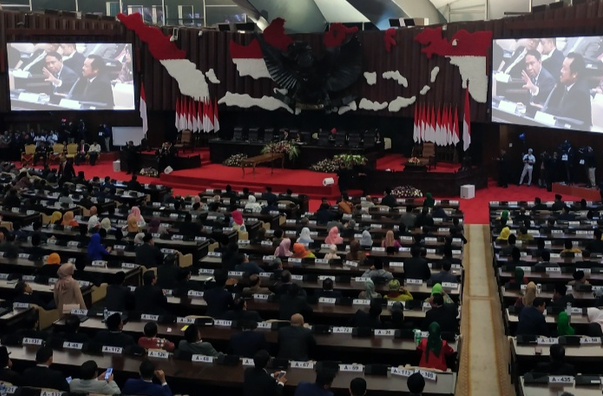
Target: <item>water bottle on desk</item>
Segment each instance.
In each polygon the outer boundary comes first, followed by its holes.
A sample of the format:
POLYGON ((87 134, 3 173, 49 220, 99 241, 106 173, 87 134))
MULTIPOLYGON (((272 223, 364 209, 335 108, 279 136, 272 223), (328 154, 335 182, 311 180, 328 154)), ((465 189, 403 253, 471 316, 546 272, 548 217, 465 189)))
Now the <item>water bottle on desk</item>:
POLYGON ((105 322, 107 319, 109 315, 109 312, 107 308, 105 307, 103 311, 103 321, 105 322))
POLYGON ((570 320, 571 322, 571 318, 572 306, 571 302, 567 302, 565 310, 565 312, 570 320))
POLYGON ((414 340, 417 347, 421 342, 421 330, 419 329, 414 329, 414 340))

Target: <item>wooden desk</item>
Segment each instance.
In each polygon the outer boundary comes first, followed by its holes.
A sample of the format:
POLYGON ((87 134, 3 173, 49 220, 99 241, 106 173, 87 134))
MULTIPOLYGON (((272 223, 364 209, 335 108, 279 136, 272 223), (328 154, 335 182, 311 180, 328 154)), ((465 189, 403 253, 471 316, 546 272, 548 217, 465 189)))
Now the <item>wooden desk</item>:
MULTIPOLYGON (((57 244, 46 244, 39 245, 41 249, 48 252, 48 254, 55 252, 59 254, 63 260, 69 257, 87 257, 87 248, 74 248, 66 246, 62 246, 57 244)), ((105 260, 117 260, 125 262, 135 262, 136 252, 126 251, 117 253, 116 251, 111 251, 109 255, 105 256, 105 260)), ((30 242, 25 242, 20 245, 26 252, 33 247, 30 242)))
POLYGON ((519 396, 555 396, 560 394, 566 392, 574 396, 601 396, 601 385, 587 386, 577 386, 575 384, 557 384, 553 386, 545 384, 526 384, 523 375, 519 379, 519 396))
MULTIPOLYGON (((234 389, 240 392, 243 385, 243 374, 246 367, 241 365, 235 367, 223 366, 207 363, 194 363, 189 361, 170 359, 155 359, 157 366, 165 372, 167 380, 174 394, 183 393, 196 394, 201 384, 205 394, 216 394, 212 392, 224 392, 223 388, 234 389)), ((77 376, 81 365, 87 360, 95 360, 101 371, 108 367, 113 367, 116 381, 122 386, 126 378, 139 378, 138 370, 143 357, 132 357, 108 354, 102 355, 92 355, 77 351, 62 351, 54 350, 53 364, 67 375, 77 376)), ((369 394, 378 396, 382 395, 395 396, 399 395, 401 391, 407 391, 406 382, 407 378, 390 374, 386 377, 363 375, 363 373, 345 372, 339 372, 333 381, 332 388, 338 395, 347 395, 349 384, 352 379, 358 377, 365 377, 369 394)), ((426 387, 423 394, 449 396, 454 395, 456 383, 456 373, 437 373, 437 382, 426 381, 426 387)), ((35 359, 35 353, 38 348, 30 346, 22 347, 12 347, 7 347, 16 369, 33 366, 35 359)), ((294 368, 288 367, 286 390, 291 393, 300 381, 315 382, 315 370, 294 368)))
POLYGON ((14 212, 7 208, 2 208, 0 211, 0 215, 4 221, 8 221, 20 224, 22 227, 27 225, 41 220, 41 216, 39 212, 35 211, 25 212, 14 212))
MULTIPOLYGON (((45 285, 39 284, 31 281, 27 283, 31 286, 33 292, 39 293, 39 294, 46 299, 52 299, 53 297, 54 285, 45 285)), ((14 297, 14 289, 16 282, 10 282, 6 280, 0 279, 0 294, 2 298, 11 299, 14 297)), ((87 286, 82 286, 81 289, 82 295, 86 304, 89 308, 92 304, 91 298, 92 290, 92 284, 87 286)))
POLYGON ((280 159, 281 161, 281 168, 285 169, 284 168, 284 153, 267 153, 263 154, 249 158, 243 159, 241 162, 241 166, 244 178, 245 174, 245 167, 249 166, 253 166, 253 177, 255 177, 255 169, 258 164, 266 163, 274 161, 280 159))

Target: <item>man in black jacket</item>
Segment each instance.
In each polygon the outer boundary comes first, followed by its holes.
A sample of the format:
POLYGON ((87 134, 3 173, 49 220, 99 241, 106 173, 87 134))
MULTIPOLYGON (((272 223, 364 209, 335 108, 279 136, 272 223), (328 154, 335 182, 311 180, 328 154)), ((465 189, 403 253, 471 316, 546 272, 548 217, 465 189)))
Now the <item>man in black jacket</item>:
POLYGON ((557 283, 556 282, 552 300, 550 304, 552 306, 566 308, 567 303, 574 304, 574 296, 571 294, 567 294, 567 287, 565 283, 557 283))
POLYGON ((69 391, 69 385, 65 379, 65 375, 61 371, 52 370, 48 367, 53 364, 53 350, 48 346, 43 346, 36 352, 36 366, 28 369, 24 371, 23 376, 25 379, 25 385, 40 388, 49 388, 67 392, 69 391))
POLYGON ((541 335, 548 336, 549 332, 543 312, 545 311, 546 305, 546 300, 540 297, 536 297, 533 302, 532 306, 524 307, 521 311, 519 317, 519 321, 516 332, 516 335, 533 335, 537 336, 541 335))
POLYGON ((420 257, 420 253, 421 251, 420 247, 415 245, 411 249, 411 258, 404 260, 404 274, 406 279, 420 279, 425 281, 431 278, 431 271, 426 260, 420 257))
POLYGON ((6 346, 0 346, 0 381, 7 382, 15 386, 21 386, 24 384, 24 380, 21 375, 12 369, 12 363, 9 356, 6 346))
POLYGON ((216 318, 221 318, 233 305, 232 293, 225 288, 225 284, 227 280, 226 274, 221 271, 217 271, 214 273, 215 281, 215 287, 205 291, 203 297, 207 304, 206 315, 216 318))
POLYGON ((253 331, 257 328, 257 322, 251 320, 249 321, 243 321, 242 326, 242 331, 240 332, 233 333, 231 337, 227 353, 245 357, 254 357, 256 353, 262 350, 269 350, 269 345, 265 337, 264 332, 253 331))
POLYGON ((432 306, 431 310, 427 311, 425 317, 423 324, 423 330, 427 330, 429 326, 432 322, 437 322, 443 332, 456 332, 458 328, 456 306, 453 304, 445 304, 442 294, 435 294, 432 299, 431 306, 432 306))
POLYGON ((312 333, 311 329, 304 327, 304 317, 299 314, 295 314, 290 318, 291 326, 284 327, 279 329, 278 340, 279 350, 278 357, 284 359, 300 361, 306 361, 310 359, 310 355, 312 351, 316 346, 316 341, 312 333))
POLYGON ((111 346, 124 348, 128 346, 136 344, 135 340, 129 335, 122 332, 123 326, 123 322, 120 313, 114 313, 105 319, 105 323, 107 330, 100 331, 95 335, 94 341, 104 346, 111 346))
POLYGON ((154 272, 149 270, 143 274, 143 286, 137 287, 134 294, 135 300, 135 309, 140 312, 152 314, 163 314, 166 312, 167 304, 167 299, 162 290, 156 286, 157 277, 156 277, 154 272))
POLYGON ((299 285, 292 283, 289 287, 286 294, 281 295, 279 305, 279 319, 286 320, 295 314, 300 314, 308 316, 312 314, 313 310, 306 300, 306 296, 301 294, 299 285))
POLYGON ((385 194, 381 201, 381 205, 389 206, 391 208, 397 206, 396 198, 395 196, 391 194, 391 188, 387 187, 384 191, 385 194))
POLYGON ((382 310, 381 302, 378 300, 371 300, 370 307, 368 312, 361 309, 358 309, 356 313, 352 316, 348 322, 348 325, 352 327, 364 327, 374 329, 379 329, 383 327, 380 317, 382 310))
POLYGON ((270 202, 276 202, 277 198, 277 196, 272 192, 272 188, 268 186, 267 186, 264 193, 262 194, 261 199, 270 202))
POLYGON ((89 55, 84 62, 82 69, 82 77, 79 78, 69 93, 69 98, 83 102, 91 102, 96 103, 98 109, 113 109, 114 105, 113 93, 110 81, 105 72, 105 61, 100 55, 89 55))
POLYGON ((128 287, 124 285, 125 279, 125 272, 119 270, 113 277, 113 281, 107 288, 107 292, 105 300, 105 307, 110 311, 114 311, 125 312, 132 308, 134 304, 134 296, 128 287))
POLYGON ((136 248, 136 263, 148 267, 156 267, 162 265, 163 261, 163 255, 158 247, 154 245, 154 241, 152 235, 147 232, 143 238, 143 245, 136 248))
POLYGON ((546 363, 544 362, 538 363, 532 373, 540 373, 555 376, 576 376, 576 371, 573 365, 565 363, 565 350, 563 346, 559 344, 550 345, 550 362, 546 363))
POLYGON ((278 396, 282 394, 284 386, 287 381, 286 377, 284 375, 280 376, 278 372, 272 375, 267 372, 266 368, 270 360, 270 354, 265 350, 261 350, 254 355, 254 368, 246 368, 244 375, 244 396, 278 396))

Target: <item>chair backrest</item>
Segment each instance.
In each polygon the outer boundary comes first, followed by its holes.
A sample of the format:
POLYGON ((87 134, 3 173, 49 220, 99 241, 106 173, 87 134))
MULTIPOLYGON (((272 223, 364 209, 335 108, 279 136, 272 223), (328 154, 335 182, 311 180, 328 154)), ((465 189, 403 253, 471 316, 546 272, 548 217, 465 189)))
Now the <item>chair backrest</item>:
POLYGON ((68 154, 77 154, 77 150, 78 146, 76 143, 72 143, 67 145, 67 150, 68 154))
POLYGON ((62 153, 64 149, 64 145, 60 143, 57 143, 53 145, 53 152, 56 153, 62 153))
POLYGON ((29 145, 25 145, 24 150, 25 150, 25 154, 34 154, 35 152, 36 146, 35 144, 31 144, 29 145))
POLYGON ((430 157, 435 155, 435 147, 434 143, 423 143, 423 146, 422 157, 430 157))
POLYGON ((183 268, 187 267, 192 266, 193 262, 193 257, 191 253, 189 253, 185 255, 183 254, 179 251, 178 252, 177 250, 179 267, 183 268))
POLYGON ((192 141, 192 133, 189 129, 182 131, 181 138, 181 143, 184 144, 190 144, 192 141))

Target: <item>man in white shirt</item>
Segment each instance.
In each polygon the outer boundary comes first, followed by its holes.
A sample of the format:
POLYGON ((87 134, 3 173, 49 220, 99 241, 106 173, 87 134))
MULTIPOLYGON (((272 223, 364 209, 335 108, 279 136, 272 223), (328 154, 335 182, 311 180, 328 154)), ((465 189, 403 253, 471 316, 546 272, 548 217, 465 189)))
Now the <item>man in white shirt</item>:
POLYGON ((89 157, 90 165, 94 166, 98 157, 99 156, 101 151, 101 147, 99 143, 95 141, 89 146, 88 153, 89 157))
POLYGON ((98 367, 95 361, 90 360, 85 362, 81 365, 80 372, 81 379, 73 379, 70 384, 70 391, 73 393, 82 393, 86 394, 91 393, 98 394, 111 395, 120 394, 121 390, 120 389, 113 379, 113 373, 106 377, 107 371, 103 372, 99 377, 98 372, 98 367))
POLYGON ((528 175, 528 186, 531 186, 532 178, 533 166, 535 163, 536 159, 531 148, 529 148, 528 153, 523 156, 523 161, 524 165, 520 180, 518 185, 522 185, 525 176, 528 175))

